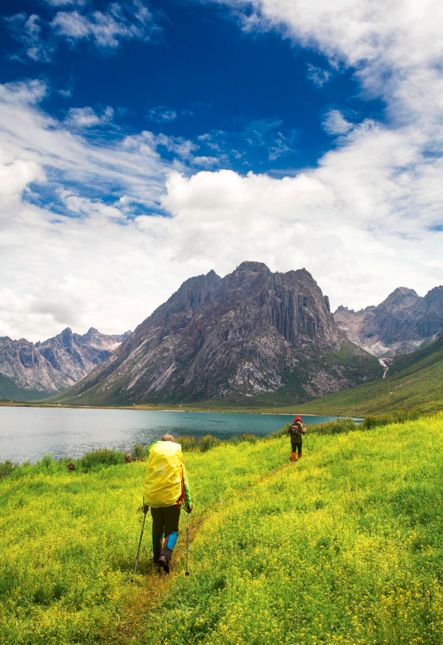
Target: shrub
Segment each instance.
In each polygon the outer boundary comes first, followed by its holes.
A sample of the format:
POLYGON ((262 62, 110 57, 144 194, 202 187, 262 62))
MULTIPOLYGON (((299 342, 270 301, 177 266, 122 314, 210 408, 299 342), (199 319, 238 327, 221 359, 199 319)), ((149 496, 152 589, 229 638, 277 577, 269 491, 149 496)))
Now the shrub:
POLYGON ((205 452, 216 446, 220 445, 222 443, 220 439, 217 438, 212 435, 208 434, 209 435, 205 435, 200 438, 198 443, 199 445, 199 449, 203 452, 205 452))
POLYGON ((0 480, 5 478, 11 474, 13 470, 18 466, 9 460, 4 462, 0 463, 0 480))
POLYGON ((404 410, 400 409, 392 412, 391 414, 381 415, 375 415, 366 417, 364 421, 360 426, 365 429, 369 429, 375 427, 387 425, 394 423, 403 423, 407 421, 413 420, 421 416, 416 411, 410 410, 404 410))
POLYGON ((147 451, 146 446, 145 446, 141 444, 137 444, 132 447, 131 455, 134 461, 143 461, 145 460, 147 455, 147 451))
POLYGON ((252 443, 256 443, 260 438, 260 437, 251 433, 243 433, 243 434, 235 436, 229 440, 229 443, 233 443, 235 444, 243 442, 252 443))
POLYGON ((50 455, 44 455, 35 465, 35 469, 39 472, 55 473, 58 468, 58 464, 56 460, 50 455))
POLYGON ((104 449, 98 449, 83 456, 77 463, 82 471, 88 472, 104 466, 123 464, 125 460, 125 456, 123 452, 114 450, 104 449))
POLYGON ((196 438, 192 436, 185 435, 179 438, 179 442, 182 447, 183 450, 189 451, 193 451, 199 449, 198 442, 196 438))
POLYGON ((361 427, 354 422, 353 419, 347 418, 339 419, 334 421, 318 424, 313 425, 307 427, 308 432, 315 432, 315 434, 326 435, 331 435, 344 433, 353 431, 360 427, 361 427))

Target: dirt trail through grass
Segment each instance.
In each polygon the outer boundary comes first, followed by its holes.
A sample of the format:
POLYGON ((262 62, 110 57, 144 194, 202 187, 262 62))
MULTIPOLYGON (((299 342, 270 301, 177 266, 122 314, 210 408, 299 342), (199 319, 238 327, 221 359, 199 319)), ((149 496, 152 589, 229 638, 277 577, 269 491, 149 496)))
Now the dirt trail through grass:
MULTIPOLYGON (((140 586, 134 586, 127 603, 115 634, 109 634, 109 643, 120 645, 143 642, 142 633, 148 614, 161 605, 162 601, 169 591, 177 576, 184 576, 186 544, 186 535, 182 520, 180 530, 181 537, 174 551, 174 568, 170 576, 160 575, 154 567, 145 575, 137 574, 136 578, 140 586)), ((201 531, 205 531, 206 526, 210 524, 213 517, 218 512, 223 501, 221 497, 212 506, 194 520, 192 514, 190 525, 190 545, 195 540, 201 531)), ((280 476, 283 471, 291 467, 296 467, 296 464, 285 463, 257 478, 252 487, 254 489, 261 484, 265 484, 280 476)), ((148 524, 143 538, 150 543, 150 525, 148 524)), ((230 491, 231 500, 236 498, 235 491, 230 491)), ((227 512, 229 504, 223 506, 223 514, 227 512)), ((241 492, 245 486, 241 485, 236 492, 241 492)), ((251 493, 251 488, 248 488, 248 497, 251 493)), ((185 515, 182 511, 181 518, 185 515)), ((192 568, 192 560, 189 564, 192 568)))

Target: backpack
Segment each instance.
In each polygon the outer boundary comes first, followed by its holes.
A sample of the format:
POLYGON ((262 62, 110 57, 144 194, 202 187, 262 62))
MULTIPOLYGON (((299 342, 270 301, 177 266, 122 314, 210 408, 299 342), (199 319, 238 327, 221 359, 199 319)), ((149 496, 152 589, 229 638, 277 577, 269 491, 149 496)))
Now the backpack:
POLYGON ((182 497, 182 489, 183 459, 181 445, 171 441, 155 441, 149 448, 147 462, 147 473, 144 482, 144 490, 143 495, 144 503, 155 508, 172 506, 178 503, 182 497))
POLYGON ((289 431, 292 440, 293 439, 299 441, 301 440, 302 434, 304 434, 304 430, 303 426, 301 422, 298 421, 291 424, 289 431))

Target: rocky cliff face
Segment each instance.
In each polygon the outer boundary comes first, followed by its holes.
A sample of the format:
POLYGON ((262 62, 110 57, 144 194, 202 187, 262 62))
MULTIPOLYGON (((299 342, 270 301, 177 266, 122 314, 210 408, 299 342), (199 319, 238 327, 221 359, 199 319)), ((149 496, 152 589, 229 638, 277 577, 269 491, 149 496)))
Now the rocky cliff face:
POLYGON ((74 401, 109 403, 113 402, 186 401, 224 397, 233 398, 252 397, 283 391, 303 399, 350 386, 378 373, 376 361, 350 343, 336 325, 329 309, 329 302, 309 273, 305 269, 283 273, 273 273, 262 263, 244 262, 232 273, 222 279, 213 272, 187 280, 174 295, 139 326, 129 338, 107 361, 69 391, 68 398, 74 401))
POLYGON ((24 339, 13 340, 8 337, 0 337, 0 374, 21 389, 25 399, 27 391, 37 391, 41 393, 53 393, 72 385, 109 357, 112 352, 127 338, 128 334, 120 335, 104 335, 92 327, 85 335, 74 334, 71 329, 67 328, 58 335, 43 342, 32 343, 24 339))
POLYGON ((439 286, 428 292, 425 297, 421 297, 413 290, 401 287, 389 295, 387 299, 377 306, 372 306, 356 312, 340 306, 333 316, 338 325, 348 336, 351 340, 376 356, 393 355, 414 351, 425 341, 433 340, 443 329, 443 286, 439 286))

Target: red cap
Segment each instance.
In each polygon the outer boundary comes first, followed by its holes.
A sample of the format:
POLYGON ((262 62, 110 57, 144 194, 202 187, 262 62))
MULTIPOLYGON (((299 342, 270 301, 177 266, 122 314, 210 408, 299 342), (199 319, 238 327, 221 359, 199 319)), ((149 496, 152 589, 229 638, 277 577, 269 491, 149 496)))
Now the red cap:
POLYGON ((302 421, 302 418, 300 416, 296 416, 293 421, 295 422, 296 421, 302 421))

